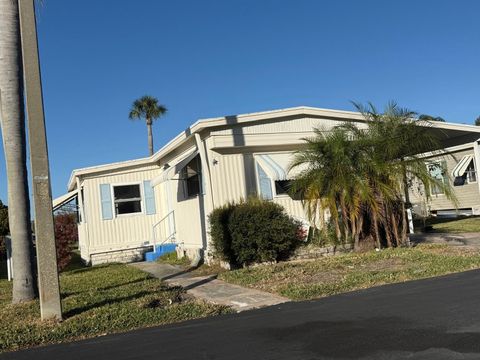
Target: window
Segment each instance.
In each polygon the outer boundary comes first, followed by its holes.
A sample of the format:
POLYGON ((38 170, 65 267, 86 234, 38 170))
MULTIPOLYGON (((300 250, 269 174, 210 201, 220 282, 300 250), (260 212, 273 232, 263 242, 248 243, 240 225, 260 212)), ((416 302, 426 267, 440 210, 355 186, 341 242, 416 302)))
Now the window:
POLYGON ((275 182, 275 187, 276 195, 288 195, 288 193, 291 187, 291 181, 289 180, 278 180, 276 181, 275 182))
POLYGON ((472 160, 466 170, 464 176, 466 177, 467 183, 473 183, 477 182, 475 166, 474 165, 474 161, 472 160))
MULTIPOLYGON (((446 176, 446 166, 445 162, 441 161, 443 162, 435 162, 429 163, 427 164, 427 168, 429 172, 431 177, 438 180, 439 181, 444 184, 446 184, 448 180, 446 176)), ((433 184, 431 190, 431 194, 434 195, 440 195, 444 194, 444 192, 442 188, 438 185, 433 184)))
POLYGON ((465 157, 457 164, 453 171, 453 175, 455 176, 454 182, 454 186, 460 186, 471 183, 476 183, 477 181, 476 172, 474 163, 474 159, 470 155, 470 159, 466 160, 469 162, 462 162, 465 157))
POLYGON ((140 213, 142 212, 142 202, 140 186, 139 184, 133 184, 131 185, 122 185, 113 187, 114 201, 115 211, 116 215, 140 213))
POLYGON ((201 194, 201 167, 198 155, 188 163, 183 169, 183 175, 182 177, 185 182, 186 192, 188 197, 192 197, 201 194))
POLYGON ((257 170, 258 190, 260 197, 266 200, 271 200, 273 199, 272 190, 272 184, 271 180, 263 169, 261 165, 257 162, 256 165, 257 170))

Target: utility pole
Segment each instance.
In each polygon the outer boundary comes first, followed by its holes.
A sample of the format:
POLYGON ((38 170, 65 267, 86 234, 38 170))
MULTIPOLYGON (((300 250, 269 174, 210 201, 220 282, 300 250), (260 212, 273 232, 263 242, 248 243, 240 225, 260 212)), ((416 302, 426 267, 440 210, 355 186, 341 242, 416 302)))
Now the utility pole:
POLYGON ((62 320, 62 314, 60 296, 54 228, 47 142, 44 115, 42 90, 38 49, 35 13, 34 0, 19 0, 19 12, 25 89, 30 151, 31 170, 33 179, 33 192, 35 215, 35 231, 41 316, 42 320, 51 319, 62 320))

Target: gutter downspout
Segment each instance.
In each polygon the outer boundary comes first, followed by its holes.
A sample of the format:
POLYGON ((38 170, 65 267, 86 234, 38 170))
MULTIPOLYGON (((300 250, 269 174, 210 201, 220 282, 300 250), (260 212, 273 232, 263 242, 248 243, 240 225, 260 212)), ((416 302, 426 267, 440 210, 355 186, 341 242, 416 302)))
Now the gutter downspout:
POLYGON ((77 195, 78 203, 80 208, 80 212, 81 220, 80 225, 83 227, 82 232, 85 238, 85 243, 88 255, 88 261, 90 261, 90 245, 88 228, 85 213, 85 208, 83 198, 84 193, 83 193, 79 178, 80 177, 76 177, 77 195))
MULTIPOLYGON (((196 145, 200 155, 201 164, 202 168, 202 176, 204 176, 205 182, 206 187, 204 196, 205 202, 204 216, 205 218, 205 226, 207 227, 208 223, 208 214, 210 214, 214 207, 213 186, 212 186, 210 165, 208 160, 206 148, 205 143, 201 138, 199 133, 194 133, 196 145)), ((205 232, 206 245, 205 252, 209 251, 208 250, 209 244, 209 236, 208 231, 205 227, 205 232)))

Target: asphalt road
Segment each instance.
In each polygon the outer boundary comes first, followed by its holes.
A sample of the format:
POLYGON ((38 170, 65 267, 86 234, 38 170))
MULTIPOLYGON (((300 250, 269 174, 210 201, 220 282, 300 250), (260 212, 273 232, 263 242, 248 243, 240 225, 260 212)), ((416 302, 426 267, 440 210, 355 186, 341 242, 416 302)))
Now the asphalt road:
POLYGON ((67 344, 61 344, 1 355, 0 359, 96 360, 151 359, 186 359, 190 360, 217 359, 421 359, 480 359, 480 270, 437 278, 380 287, 341 295, 315 301, 282 304, 273 307, 236 314, 135 331, 67 344))

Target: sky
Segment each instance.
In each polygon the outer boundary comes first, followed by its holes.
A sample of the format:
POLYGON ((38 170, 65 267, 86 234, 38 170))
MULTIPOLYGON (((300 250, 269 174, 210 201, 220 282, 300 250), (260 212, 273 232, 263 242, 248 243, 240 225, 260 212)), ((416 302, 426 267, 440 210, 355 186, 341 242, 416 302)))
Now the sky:
MULTIPOLYGON (((168 113, 154 124, 154 141, 156 150, 198 119, 299 106, 311 106, 334 109, 353 110, 351 100, 363 103, 370 101, 381 109, 390 99, 409 109, 461 123, 471 124, 480 114, 480 27, 478 21, 480 2, 473 0, 361 0, 204 0, 178 1, 156 0, 43 0, 37 11, 38 33, 53 196, 58 196, 66 192, 68 179, 73 169, 148 156, 146 123, 129 121, 128 114, 132 101, 145 94, 153 95, 168 108, 168 113)), ((0 152, 0 200, 7 202, 7 189, 4 157, 0 152)))

